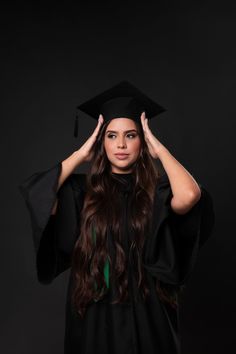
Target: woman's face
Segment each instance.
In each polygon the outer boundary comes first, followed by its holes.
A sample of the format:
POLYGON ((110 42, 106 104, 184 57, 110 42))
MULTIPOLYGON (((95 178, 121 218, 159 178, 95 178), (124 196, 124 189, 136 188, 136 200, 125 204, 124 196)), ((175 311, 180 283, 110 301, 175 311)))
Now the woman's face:
POLYGON ((141 146, 141 142, 139 134, 135 123, 132 119, 126 118, 114 118, 108 125, 105 132, 104 139, 104 146, 108 159, 111 164, 112 172, 117 173, 128 173, 132 172, 132 166, 136 161, 139 155, 141 146), (124 156, 120 156, 116 154, 125 154, 124 156))

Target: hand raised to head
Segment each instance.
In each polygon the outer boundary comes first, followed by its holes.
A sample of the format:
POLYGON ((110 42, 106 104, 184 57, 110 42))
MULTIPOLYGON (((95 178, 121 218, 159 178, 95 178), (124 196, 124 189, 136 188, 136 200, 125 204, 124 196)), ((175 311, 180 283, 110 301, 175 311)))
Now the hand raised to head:
POLYGON ((158 154, 158 150, 162 145, 158 140, 153 134, 150 129, 148 125, 148 119, 145 114, 143 111, 140 117, 143 130, 144 134, 144 137, 148 147, 150 153, 153 158, 156 159, 159 157, 158 154))
POLYGON ((83 156, 83 160, 86 161, 90 161, 92 158, 92 148, 94 144, 95 143, 100 130, 102 125, 104 121, 102 114, 100 114, 99 117, 97 125, 95 129, 92 134, 86 141, 79 149, 81 156, 83 156))

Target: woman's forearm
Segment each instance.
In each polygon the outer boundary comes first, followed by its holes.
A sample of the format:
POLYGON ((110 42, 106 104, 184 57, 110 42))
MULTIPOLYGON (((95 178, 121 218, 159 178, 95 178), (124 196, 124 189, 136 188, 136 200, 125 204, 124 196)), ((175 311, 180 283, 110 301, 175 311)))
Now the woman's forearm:
POLYGON ((84 160, 81 155, 79 150, 74 151, 69 157, 62 161, 62 167, 60 177, 59 177, 57 190, 59 189, 64 182, 73 172, 78 166, 84 162, 84 160))
MULTIPOLYGON (((76 167, 77 167, 84 162, 84 160, 81 155, 79 150, 73 152, 69 157, 62 161, 61 165, 62 165, 61 173, 59 177, 58 181, 57 192, 59 189, 67 178, 72 174, 76 167)), ((56 214, 58 200, 57 198, 52 209, 51 213, 52 215, 56 214)))
POLYGON ((198 201, 201 195, 201 191, 199 185, 193 177, 187 170, 169 151, 162 143, 158 150, 158 155, 167 174, 169 179, 173 195, 173 198, 171 204, 174 210, 180 213, 185 212, 193 205, 198 201))

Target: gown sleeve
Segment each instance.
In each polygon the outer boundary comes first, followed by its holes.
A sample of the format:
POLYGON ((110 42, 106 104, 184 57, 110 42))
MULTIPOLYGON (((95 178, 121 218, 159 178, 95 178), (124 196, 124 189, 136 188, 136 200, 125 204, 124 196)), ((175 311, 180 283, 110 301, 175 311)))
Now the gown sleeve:
POLYGON ((215 222, 215 216, 212 198, 210 194, 200 183, 198 184, 201 190, 201 196, 198 202, 185 214, 181 215, 174 212, 171 207, 170 202, 173 195, 167 174, 165 173, 159 180, 156 190, 153 207, 153 218, 151 234, 146 243, 143 259, 144 268, 153 276, 165 283, 180 286, 185 284, 192 272, 200 250, 212 234, 215 222))
POLYGON ((79 214, 82 209, 84 198, 84 183, 86 175, 82 174, 71 174, 57 191, 58 180, 60 175, 62 166, 60 162, 48 170, 35 173, 23 181, 18 187, 25 201, 29 213, 34 247, 36 255, 36 263, 37 277, 39 281, 44 284, 49 284, 56 277, 70 267, 73 249, 79 233, 80 221, 79 214), (51 214, 52 208, 57 198, 58 202, 56 214, 51 214))

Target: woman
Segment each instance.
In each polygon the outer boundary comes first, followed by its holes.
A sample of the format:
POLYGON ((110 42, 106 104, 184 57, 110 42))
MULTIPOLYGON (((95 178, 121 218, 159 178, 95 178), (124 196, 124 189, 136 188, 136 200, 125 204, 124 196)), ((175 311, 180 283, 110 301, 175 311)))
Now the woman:
POLYGON ((50 283, 60 274, 70 267, 70 278, 68 287, 66 308, 65 353, 110 353, 114 354, 143 353, 154 353, 171 354, 180 353, 179 308, 180 294, 190 275, 201 247, 211 235, 214 223, 213 203, 209 194, 173 156, 163 144, 154 136, 149 127, 148 120, 143 112, 138 123, 130 117, 116 117, 105 122, 102 114, 93 133, 85 143, 69 157, 46 171, 35 173, 20 185, 20 189, 25 199, 30 212, 37 259, 37 271, 39 282, 46 284, 50 283), (73 173, 74 169, 86 161, 92 162, 88 175, 73 173), (153 161, 158 158, 165 169, 162 177, 153 161))

